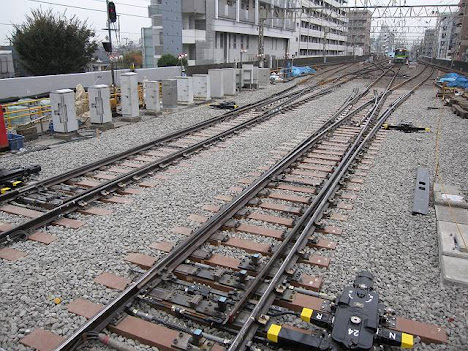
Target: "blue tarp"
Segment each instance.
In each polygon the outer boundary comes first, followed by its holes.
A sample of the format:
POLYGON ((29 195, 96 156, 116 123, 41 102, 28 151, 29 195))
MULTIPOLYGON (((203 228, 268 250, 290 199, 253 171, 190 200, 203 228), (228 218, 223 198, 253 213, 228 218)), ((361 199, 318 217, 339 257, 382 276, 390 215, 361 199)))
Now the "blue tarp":
POLYGON ((455 73, 449 73, 447 74, 441 78, 439 80, 440 83, 447 83, 447 87, 451 87, 468 88, 468 78, 465 76, 455 73))
POLYGON ((282 72, 288 76, 291 77, 297 77, 303 75, 316 73, 316 71, 312 68, 308 66, 299 67, 297 66, 292 66, 292 68, 288 67, 286 69, 282 69, 282 72))

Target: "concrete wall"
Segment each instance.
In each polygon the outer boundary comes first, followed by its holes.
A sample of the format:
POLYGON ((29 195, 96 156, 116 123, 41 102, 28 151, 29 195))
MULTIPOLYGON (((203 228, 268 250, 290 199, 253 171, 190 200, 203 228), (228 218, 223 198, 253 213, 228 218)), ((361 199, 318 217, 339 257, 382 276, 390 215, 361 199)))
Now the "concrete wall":
POLYGON ((163 49, 163 54, 171 54, 177 57, 182 51, 182 7, 181 0, 163 0, 160 6, 162 13, 163 49))
POLYGON ((190 76, 194 74, 208 74, 208 70, 211 69, 231 68, 235 68, 234 63, 223 63, 219 64, 210 64, 200 65, 190 66, 186 68, 186 74, 190 76))
POLYGON ((447 71, 453 72, 457 72, 465 74, 468 73, 468 62, 458 61, 453 61, 445 59, 437 59, 429 57, 422 56, 418 58, 418 62, 419 61, 423 63, 427 63, 436 65, 447 68, 447 71))
MULTIPOLYGON (((12 97, 22 97, 38 95, 59 89, 68 88, 74 89, 76 85, 81 84, 86 88, 93 85, 100 84, 105 84, 110 85, 112 82, 110 71, 103 71, 99 72, 94 72, 71 74, 43 76, 26 77, 5 79, 0 79, 0 99, 6 99, 12 97)), ((164 67, 160 68, 137 69, 138 81, 142 82, 145 76, 149 80, 160 80, 172 78, 181 74, 180 67, 164 67)), ((120 76, 122 73, 129 72, 129 70, 118 70, 115 76, 117 85, 120 85, 120 76)))
MULTIPOLYGON (((362 61, 366 60, 369 57, 365 55, 363 56, 357 56, 355 59, 354 56, 326 56, 326 63, 348 63, 362 61)), ((325 58, 321 57, 308 57, 306 58, 300 58, 294 59, 294 66, 303 66, 317 64, 323 64, 325 58)), ((283 60, 278 60, 279 67, 284 66, 283 60)))

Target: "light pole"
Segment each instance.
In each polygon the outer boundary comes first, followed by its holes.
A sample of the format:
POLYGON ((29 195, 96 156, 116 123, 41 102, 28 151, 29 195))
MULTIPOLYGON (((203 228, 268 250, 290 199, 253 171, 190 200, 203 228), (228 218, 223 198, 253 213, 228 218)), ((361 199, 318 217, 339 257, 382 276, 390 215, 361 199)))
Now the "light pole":
POLYGON ((327 27, 323 27, 324 31, 324 38, 323 47, 324 63, 328 62, 327 61, 326 48, 326 44, 328 29, 327 27))

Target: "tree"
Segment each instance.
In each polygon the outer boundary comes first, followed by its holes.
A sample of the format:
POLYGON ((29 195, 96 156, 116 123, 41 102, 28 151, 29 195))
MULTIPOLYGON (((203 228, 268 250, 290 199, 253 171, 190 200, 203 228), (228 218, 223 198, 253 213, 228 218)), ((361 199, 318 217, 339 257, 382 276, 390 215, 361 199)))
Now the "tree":
POLYGON ((123 60, 124 68, 141 68, 142 66, 142 60, 143 60, 141 51, 130 51, 132 52, 125 53, 123 56, 123 60))
MULTIPOLYGON (((163 54, 158 60, 158 64, 157 62, 158 67, 176 66, 180 63, 179 62, 178 58, 170 54, 163 54)), ((187 61, 184 57, 182 60, 182 64, 183 66, 187 66, 187 61)))
POLYGON ((75 16, 68 18, 63 14, 54 14, 50 9, 46 11, 37 10, 32 10, 30 15, 26 16, 25 22, 18 25, 14 25, 14 29, 11 39, 14 46, 17 52, 21 63, 27 72, 33 75, 40 75, 61 74, 83 72, 86 66, 92 59, 93 55, 97 48, 97 42, 91 39, 95 36, 95 32, 88 28, 86 21, 81 21, 75 16))

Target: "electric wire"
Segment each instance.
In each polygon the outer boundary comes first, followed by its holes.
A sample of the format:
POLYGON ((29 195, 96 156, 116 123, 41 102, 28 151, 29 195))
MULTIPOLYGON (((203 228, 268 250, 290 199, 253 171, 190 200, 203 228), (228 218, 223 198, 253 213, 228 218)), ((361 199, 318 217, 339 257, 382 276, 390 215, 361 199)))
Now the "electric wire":
MULTIPOLYGON (((90 11, 105 13, 108 11, 104 10, 91 8, 87 8, 79 6, 72 5, 46 1, 40 0, 27 0, 30 2, 42 3, 51 5, 56 6, 66 7, 69 8, 73 8, 90 11)), ((147 16, 139 15, 135 14, 121 13, 120 16, 124 16, 142 18, 149 19, 149 17, 147 16)))

